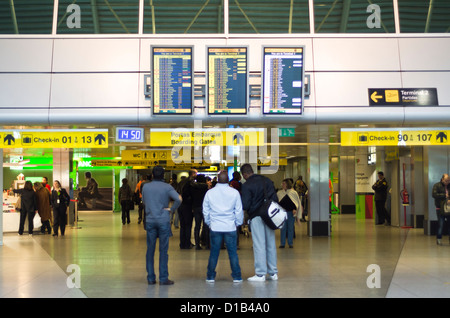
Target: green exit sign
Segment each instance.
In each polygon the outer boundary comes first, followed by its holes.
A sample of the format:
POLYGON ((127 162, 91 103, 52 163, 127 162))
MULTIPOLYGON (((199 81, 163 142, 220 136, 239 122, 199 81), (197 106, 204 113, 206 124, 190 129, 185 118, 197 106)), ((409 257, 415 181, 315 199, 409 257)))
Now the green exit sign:
POLYGON ((295 135, 295 128, 280 128, 279 127, 278 132, 279 137, 294 137, 295 135))

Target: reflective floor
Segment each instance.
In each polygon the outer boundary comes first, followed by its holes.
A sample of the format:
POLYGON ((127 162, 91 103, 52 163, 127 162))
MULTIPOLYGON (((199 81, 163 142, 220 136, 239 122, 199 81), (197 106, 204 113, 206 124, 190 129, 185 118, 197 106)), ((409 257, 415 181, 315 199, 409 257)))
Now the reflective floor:
MULTIPOLYGON (((19 236, 15 233, 4 233, 4 245, 0 247, 0 297, 6 298, 35 297, 141 298, 145 297, 160 298, 228 298, 288 298, 305 297, 312 298, 335 297, 343 298, 450 297, 450 243, 445 236, 443 246, 436 246, 435 237, 423 235, 423 229, 406 229, 373 225, 372 221, 357 220, 351 215, 332 215, 332 237, 307 237, 305 223, 297 226, 294 248, 277 249, 279 281, 249 282, 245 279, 254 275, 252 244, 251 237, 240 236, 239 260, 244 281, 238 285, 232 282, 226 250, 222 250, 217 270, 216 282, 212 284, 205 282, 209 250, 180 250, 178 246, 179 240, 179 229, 173 229, 169 252, 169 277, 176 282, 173 286, 148 285, 146 279, 145 259, 146 247, 146 233, 142 226, 137 224, 137 213, 132 211, 132 223, 124 226, 121 222, 120 213, 100 212, 80 212, 78 228, 68 228, 64 237, 55 237, 40 234, 19 236), (79 288, 73 286, 75 282, 80 283, 79 288)), ((279 242, 279 231, 277 231, 277 247, 279 242)))

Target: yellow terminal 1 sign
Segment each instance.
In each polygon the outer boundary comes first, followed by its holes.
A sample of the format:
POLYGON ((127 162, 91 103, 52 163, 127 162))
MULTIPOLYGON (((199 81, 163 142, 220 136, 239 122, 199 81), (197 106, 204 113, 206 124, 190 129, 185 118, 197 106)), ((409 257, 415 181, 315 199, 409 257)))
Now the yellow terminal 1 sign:
POLYGON ((363 129, 347 129, 343 128, 341 131, 341 146, 420 146, 443 145, 450 145, 448 138, 450 135, 450 128, 385 128, 363 129))
POLYGON ((87 130, 82 129, 64 130, 57 129, 39 130, 0 130, 0 148, 108 148, 108 129, 103 129, 87 130))

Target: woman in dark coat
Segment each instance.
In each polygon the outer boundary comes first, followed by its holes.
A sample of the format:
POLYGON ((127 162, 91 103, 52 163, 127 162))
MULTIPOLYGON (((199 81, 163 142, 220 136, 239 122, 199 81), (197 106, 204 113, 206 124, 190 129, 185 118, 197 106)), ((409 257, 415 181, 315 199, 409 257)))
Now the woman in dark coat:
POLYGON ((13 189, 14 193, 17 193, 21 195, 20 221, 18 234, 21 235, 23 234, 25 221, 28 216, 28 225, 29 235, 32 235, 33 233, 34 224, 33 221, 37 208, 36 196, 31 181, 26 181, 23 189, 13 189))
POLYGON ((58 236, 58 229, 60 229, 62 237, 65 232, 65 227, 67 223, 67 208, 70 202, 70 197, 65 189, 62 188, 60 182, 57 180, 55 180, 53 186, 52 194, 51 198, 51 202, 53 209, 53 216, 54 220, 53 225, 54 232, 53 236, 58 236))
POLYGON ((122 185, 120 189, 119 190, 119 200, 121 204, 122 210, 122 222, 125 226, 125 222, 130 223, 130 201, 133 202, 132 199, 132 191, 127 179, 125 178, 123 179, 122 180, 122 185))
POLYGON ((34 182, 34 188, 36 192, 36 196, 38 212, 41 218, 42 227, 41 228, 41 233, 45 233, 46 229, 48 232, 48 234, 51 234, 51 228, 50 224, 51 214, 51 194, 49 190, 43 184, 39 182, 34 182))

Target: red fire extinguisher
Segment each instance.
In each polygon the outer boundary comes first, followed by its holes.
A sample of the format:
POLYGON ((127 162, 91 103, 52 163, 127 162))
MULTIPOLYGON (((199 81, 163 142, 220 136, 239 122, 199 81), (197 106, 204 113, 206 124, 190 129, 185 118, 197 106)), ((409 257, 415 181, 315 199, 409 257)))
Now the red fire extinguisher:
POLYGON ((408 206, 410 204, 409 199, 409 195, 406 189, 403 189, 401 192, 402 203, 404 206, 408 206))

